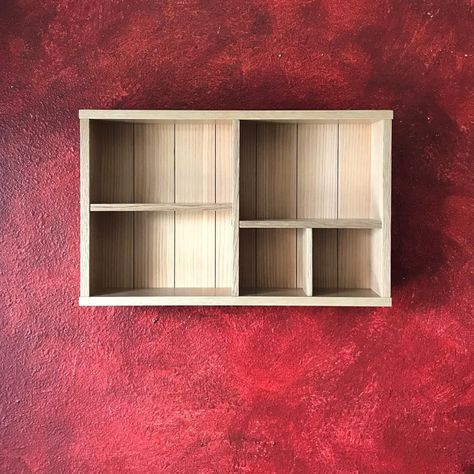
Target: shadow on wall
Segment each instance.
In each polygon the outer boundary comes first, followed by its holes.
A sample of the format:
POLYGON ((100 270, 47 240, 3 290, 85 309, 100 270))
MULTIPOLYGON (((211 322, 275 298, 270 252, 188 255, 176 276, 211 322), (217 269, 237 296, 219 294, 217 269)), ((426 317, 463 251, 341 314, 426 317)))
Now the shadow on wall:
POLYGON ((460 132, 456 124, 436 102, 432 96, 420 96, 416 105, 409 110, 396 110, 393 125, 393 182, 392 205, 393 212, 392 223, 392 289, 416 282, 413 288, 413 303, 419 308, 437 307, 447 303, 453 290, 448 269, 448 258, 462 255, 462 248, 440 230, 444 203, 455 191, 447 172, 451 161, 456 157, 457 142, 460 132))

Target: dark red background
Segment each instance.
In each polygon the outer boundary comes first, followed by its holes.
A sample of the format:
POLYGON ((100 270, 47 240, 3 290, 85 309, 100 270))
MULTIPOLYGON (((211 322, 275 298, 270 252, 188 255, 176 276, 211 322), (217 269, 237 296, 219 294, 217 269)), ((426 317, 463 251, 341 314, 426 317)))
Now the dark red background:
POLYGON ((474 470, 474 319, 472 313, 473 161, 473 20, 472 1, 363 0, 263 0, 221 2, 209 0, 154 1, 150 0, 2 0, 0 4, 0 99, 1 213, 0 217, 1 351, 0 472, 329 473, 333 472, 442 473, 467 472, 474 470), (79 308, 79 108, 302 109, 393 109, 393 309, 275 308, 79 308))

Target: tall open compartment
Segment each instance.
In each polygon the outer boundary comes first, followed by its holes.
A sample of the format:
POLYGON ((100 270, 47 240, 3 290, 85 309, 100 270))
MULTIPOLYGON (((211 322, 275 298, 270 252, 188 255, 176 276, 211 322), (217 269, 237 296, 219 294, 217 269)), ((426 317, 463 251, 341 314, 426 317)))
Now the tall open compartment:
POLYGON ((107 111, 81 110, 81 305, 178 305, 182 304, 265 305, 326 305, 391 306, 390 278, 391 111, 107 111))

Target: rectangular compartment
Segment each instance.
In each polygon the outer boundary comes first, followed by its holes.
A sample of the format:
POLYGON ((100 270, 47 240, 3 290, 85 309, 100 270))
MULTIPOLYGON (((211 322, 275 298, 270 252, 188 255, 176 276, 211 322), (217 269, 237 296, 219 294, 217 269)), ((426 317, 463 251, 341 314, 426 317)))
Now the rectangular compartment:
POLYGON ((240 295, 281 296, 311 296, 312 288, 311 230, 305 229, 241 229, 240 234, 240 295))
POLYGON ((381 250, 379 246, 378 234, 382 230, 352 229, 313 229, 313 296, 319 296, 340 295, 365 297, 369 296, 378 297, 382 294, 383 268, 381 264, 381 250))
POLYGON ((241 123, 240 144, 240 189, 241 193, 240 220, 287 219, 380 219, 380 199, 382 187, 381 174, 382 162, 378 148, 380 128, 377 124, 366 121, 320 123, 306 121, 290 122, 257 122, 245 121, 241 123))
POLYGON ((90 200, 91 204, 108 203, 207 203, 225 202, 231 204, 232 121, 162 121, 149 123, 100 120, 90 120, 90 200))
POLYGON ((231 214, 232 186, 231 178, 232 164, 232 121, 164 121, 151 123, 103 121, 91 121, 90 178, 91 213, 90 222, 90 281, 91 295, 116 290, 162 288, 227 288, 231 286, 232 239, 231 214))

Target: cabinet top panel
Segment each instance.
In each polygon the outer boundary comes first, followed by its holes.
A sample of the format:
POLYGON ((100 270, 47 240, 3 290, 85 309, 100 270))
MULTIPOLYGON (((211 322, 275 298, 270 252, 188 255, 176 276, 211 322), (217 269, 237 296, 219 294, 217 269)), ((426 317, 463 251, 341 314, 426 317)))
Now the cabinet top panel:
POLYGON ((365 120, 371 122, 386 119, 393 119, 393 110, 387 110, 108 110, 88 109, 79 111, 79 117, 83 119, 106 120, 143 121, 166 120, 235 120, 292 121, 319 120, 323 121, 344 120, 365 120))

